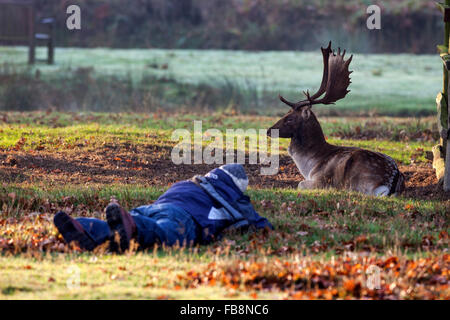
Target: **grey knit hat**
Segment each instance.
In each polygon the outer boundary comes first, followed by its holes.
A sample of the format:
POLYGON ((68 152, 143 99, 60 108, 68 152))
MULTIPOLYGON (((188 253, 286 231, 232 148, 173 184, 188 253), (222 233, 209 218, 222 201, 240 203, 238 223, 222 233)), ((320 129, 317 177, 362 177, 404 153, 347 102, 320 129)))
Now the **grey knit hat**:
POLYGON ((246 191, 249 182, 243 166, 240 164, 227 164, 222 166, 218 168, 222 170, 228 175, 229 175, 237 187, 244 193, 246 191))

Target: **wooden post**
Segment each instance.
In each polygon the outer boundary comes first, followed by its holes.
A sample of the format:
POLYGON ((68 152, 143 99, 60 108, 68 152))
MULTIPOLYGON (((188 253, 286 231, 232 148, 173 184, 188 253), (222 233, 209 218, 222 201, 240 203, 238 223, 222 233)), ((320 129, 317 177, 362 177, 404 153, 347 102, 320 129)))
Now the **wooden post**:
POLYGON ((34 6, 33 4, 28 7, 28 25, 29 31, 28 29, 29 35, 28 34, 29 39, 29 64, 34 64, 35 62, 35 15, 34 6))
POLYGON ((48 61, 47 61, 50 65, 54 63, 54 26, 52 22, 50 25, 49 23, 49 38, 47 43, 48 49, 48 61))

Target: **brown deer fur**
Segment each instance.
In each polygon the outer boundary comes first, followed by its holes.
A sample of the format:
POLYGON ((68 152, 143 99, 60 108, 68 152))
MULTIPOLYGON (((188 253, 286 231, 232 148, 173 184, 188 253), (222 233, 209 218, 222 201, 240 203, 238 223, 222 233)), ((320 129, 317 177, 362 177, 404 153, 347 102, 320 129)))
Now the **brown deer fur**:
POLYGON ((268 136, 275 129, 279 129, 279 137, 292 139, 288 151, 305 180, 298 185, 302 189, 322 189, 327 188, 344 189, 361 192, 370 195, 385 196, 402 192, 404 188, 404 176, 399 170, 394 160, 387 155, 358 148, 334 146, 326 142, 321 126, 311 109, 312 104, 331 104, 344 97, 349 92, 347 89, 350 83, 348 67, 352 58, 344 62, 345 50, 342 56, 339 49, 337 56, 331 51, 331 42, 327 49, 322 49, 325 69, 321 87, 317 93, 311 97, 309 92, 305 93, 307 99, 296 103, 289 102, 280 96, 281 100, 293 109, 282 118, 268 130, 268 136), (319 100, 317 99, 325 93, 325 97, 319 100))

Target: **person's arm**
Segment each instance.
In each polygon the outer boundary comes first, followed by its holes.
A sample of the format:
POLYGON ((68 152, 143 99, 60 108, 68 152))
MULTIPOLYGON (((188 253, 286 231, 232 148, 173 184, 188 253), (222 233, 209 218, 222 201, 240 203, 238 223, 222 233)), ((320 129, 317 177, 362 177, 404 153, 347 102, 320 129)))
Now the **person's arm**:
POLYGON ((255 210, 248 196, 244 195, 243 197, 239 199, 236 203, 237 208, 236 208, 239 212, 243 214, 243 215, 249 223, 249 224, 254 226, 258 229, 262 229, 267 228, 273 230, 274 228, 270 222, 265 218, 260 216, 255 210))

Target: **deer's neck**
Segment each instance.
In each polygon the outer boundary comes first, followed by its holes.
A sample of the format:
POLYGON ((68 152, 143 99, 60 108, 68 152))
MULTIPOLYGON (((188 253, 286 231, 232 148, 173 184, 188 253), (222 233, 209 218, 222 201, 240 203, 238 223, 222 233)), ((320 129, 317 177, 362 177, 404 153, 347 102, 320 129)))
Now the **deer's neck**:
POLYGON ((301 174, 303 175, 305 179, 309 179, 310 172, 316 165, 328 152, 328 150, 331 146, 326 141, 322 129, 314 115, 312 120, 311 119, 295 133, 291 140, 290 145, 288 150, 301 174))

